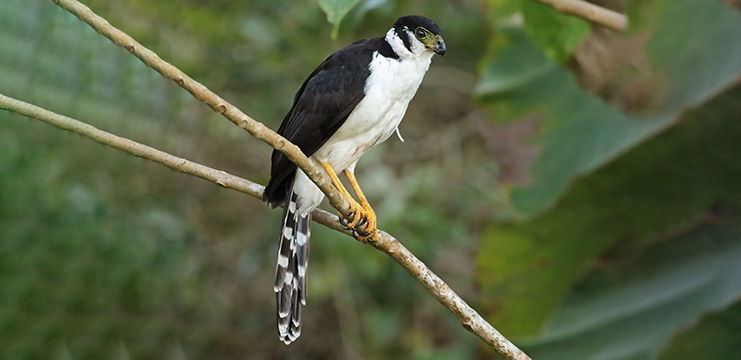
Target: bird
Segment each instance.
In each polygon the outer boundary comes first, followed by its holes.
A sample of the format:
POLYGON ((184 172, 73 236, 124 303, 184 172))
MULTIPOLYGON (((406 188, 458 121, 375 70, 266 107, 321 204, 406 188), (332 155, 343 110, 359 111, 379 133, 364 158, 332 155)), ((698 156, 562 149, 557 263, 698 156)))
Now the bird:
MULTIPOLYGON (((352 231, 355 238, 363 243, 377 241, 377 217, 353 174, 360 157, 374 146, 386 140, 395 132, 400 136, 398 128, 410 102, 416 93, 435 54, 443 56, 447 49, 439 26, 427 17, 416 15, 407 15, 399 18, 383 37, 359 40, 331 54, 305 80, 295 95, 292 106, 284 118, 277 132, 300 149, 312 162, 325 170, 337 190, 350 204, 351 216, 347 218, 339 214, 341 224, 352 231), (340 172, 345 175, 360 201, 355 201, 338 177, 340 172)), ((296 340, 301 334, 301 311, 306 302, 306 274, 308 263, 311 213, 325 197, 322 191, 280 151, 274 150, 271 156, 270 179, 263 192, 263 200, 273 207, 284 205, 275 275, 274 290, 276 296, 279 339, 287 345, 296 340)))

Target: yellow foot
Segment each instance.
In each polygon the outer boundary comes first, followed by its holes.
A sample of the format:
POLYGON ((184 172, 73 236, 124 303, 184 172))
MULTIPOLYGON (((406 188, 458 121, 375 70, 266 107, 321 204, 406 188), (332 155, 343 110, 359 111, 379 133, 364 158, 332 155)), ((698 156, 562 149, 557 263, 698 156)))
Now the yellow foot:
POLYGON ((372 208, 369 205, 360 207, 360 205, 358 210, 353 209, 353 219, 344 219, 340 213, 340 221, 343 227, 353 231, 353 235, 357 240, 365 243, 370 242, 375 242, 377 239, 377 218, 372 208))
POLYGON ((349 202, 351 211, 350 218, 346 218, 340 213, 338 213, 342 226, 348 229, 355 229, 358 225, 364 221, 364 210, 361 205, 356 202, 350 198, 349 202))

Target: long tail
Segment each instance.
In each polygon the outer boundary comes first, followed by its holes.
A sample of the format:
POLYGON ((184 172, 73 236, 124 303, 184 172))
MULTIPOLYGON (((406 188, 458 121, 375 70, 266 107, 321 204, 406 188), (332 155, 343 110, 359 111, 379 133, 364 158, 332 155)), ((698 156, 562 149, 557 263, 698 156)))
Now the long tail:
POLYGON ((311 214, 301 216, 297 210, 297 195, 291 185, 290 195, 286 197, 275 278, 274 289, 277 301, 277 320, 280 339, 286 344, 289 344, 301 335, 301 307, 306 304, 306 272, 308 264, 311 214))

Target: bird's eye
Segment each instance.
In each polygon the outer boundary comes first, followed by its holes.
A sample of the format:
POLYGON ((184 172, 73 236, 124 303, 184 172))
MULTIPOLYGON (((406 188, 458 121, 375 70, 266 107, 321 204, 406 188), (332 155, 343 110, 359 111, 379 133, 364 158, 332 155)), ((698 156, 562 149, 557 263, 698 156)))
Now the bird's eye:
POLYGON ((419 38, 423 38, 427 35, 426 34, 423 30, 419 29, 417 29, 416 32, 416 36, 419 38))

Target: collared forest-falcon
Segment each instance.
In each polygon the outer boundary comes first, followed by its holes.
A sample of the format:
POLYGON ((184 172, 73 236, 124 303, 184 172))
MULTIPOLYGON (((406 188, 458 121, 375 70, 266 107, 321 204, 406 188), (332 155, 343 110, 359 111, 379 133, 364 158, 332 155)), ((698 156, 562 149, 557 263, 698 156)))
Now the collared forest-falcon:
MULTIPOLYGON (((297 146, 316 164, 323 167, 342 196, 351 204, 352 217, 340 220, 347 228, 352 229, 357 239, 364 242, 376 240, 377 222, 375 214, 353 175, 356 164, 361 156, 371 148, 389 138, 398 128, 410 102, 420 85, 434 55, 445 55, 446 47, 440 28, 431 20, 422 16, 411 15, 399 18, 384 37, 360 40, 332 54, 309 75, 295 95, 293 104, 277 132, 297 146), (344 173, 360 201, 355 201, 337 176, 339 172, 344 173)), ((311 213, 325 197, 318 187, 280 151, 274 150, 271 159, 271 177, 262 198, 272 206, 284 206, 274 286, 277 302, 277 319, 280 340, 287 344, 297 339, 301 332, 301 309, 306 303, 306 274, 308 262, 311 213)))

